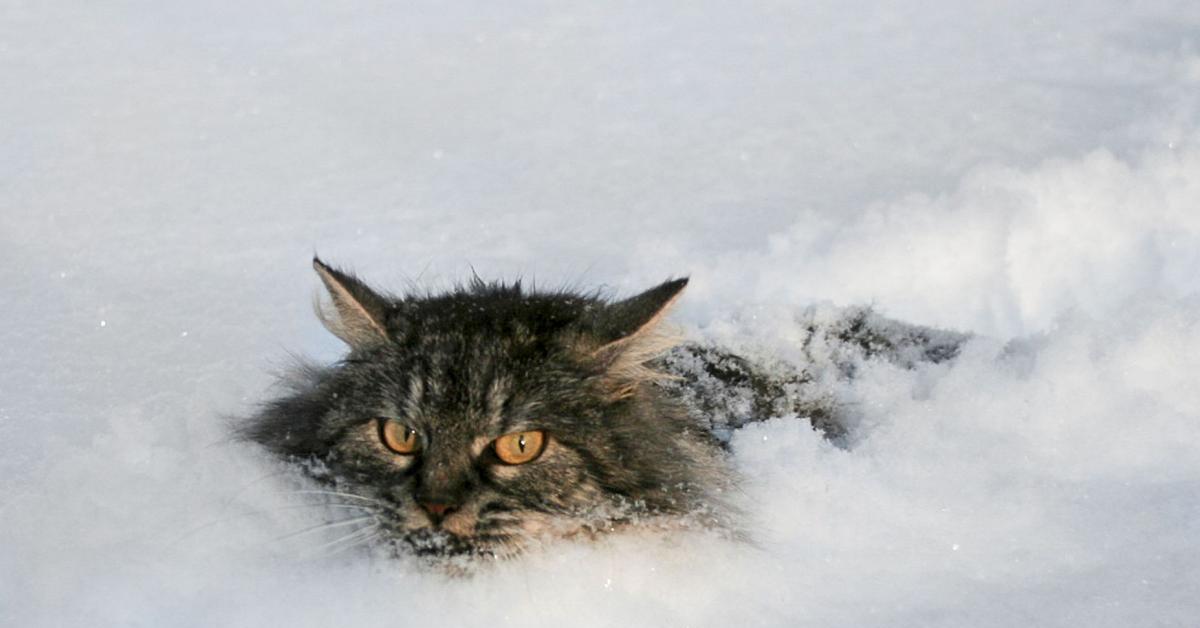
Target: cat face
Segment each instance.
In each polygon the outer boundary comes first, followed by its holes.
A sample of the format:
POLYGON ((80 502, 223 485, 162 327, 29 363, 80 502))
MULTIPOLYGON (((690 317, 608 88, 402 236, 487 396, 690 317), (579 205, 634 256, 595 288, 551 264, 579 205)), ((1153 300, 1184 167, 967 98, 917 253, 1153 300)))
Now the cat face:
POLYGON ((655 373, 644 364, 666 346, 657 329, 662 313, 683 288, 684 281, 669 282, 629 300, 611 304, 588 296, 562 293, 524 293, 519 286, 472 285, 441 296, 393 299, 376 294, 355 278, 315 262, 334 304, 323 316, 328 327, 352 347, 346 359, 331 368, 311 370, 293 394, 273 402, 248 424, 245 435, 292 459, 319 461, 324 471, 317 477, 347 499, 344 503, 367 511, 382 537, 400 550, 428 556, 507 557, 534 541, 597 533, 646 517, 679 516, 702 510, 728 473, 713 443, 654 385, 655 373))
POLYGON ((622 430, 607 427, 604 412, 611 405, 587 384, 588 374, 562 351, 491 334, 431 333, 427 328, 401 346, 383 346, 344 365, 331 386, 341 390, 322 423, 331 434, 326 462, 344 490, 385 503, 382 525, 417 552, 457 552, 507 554, 525 539, 578 532, 601 514, 595 511, 617 505, 602 485, 614 471, 595 457, 598 452, 609 458, 630 447, 622 430))

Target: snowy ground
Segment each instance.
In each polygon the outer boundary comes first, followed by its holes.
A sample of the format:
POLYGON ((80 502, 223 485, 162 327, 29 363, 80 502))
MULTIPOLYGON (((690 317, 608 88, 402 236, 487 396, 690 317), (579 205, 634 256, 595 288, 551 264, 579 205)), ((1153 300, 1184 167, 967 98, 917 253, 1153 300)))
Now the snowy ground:
POLYGON ((31 2, 0 0, 0 617, 2 626, 762 625, 865 626, 1195 626, 1200 619, 1200 4, 1193 2, 851 2, 582 2, 31 2), (615 538, 598 546, 565 546, 459 582, 362 555, 318 556, 322 538, 276 539, 321 519, 284 494, 294 484, 258 451, 228 442, 223 416, 243 412, 266 394, 271 372, 292 349, 330 360, 340 349, 311 316, 313 250, 389 286, 440 286, 469 272, 632 291, 673 274, 694 278, 677 317, 692 335, 786 356, 799 310, 812 303, 871 304, 895 318, 979 333, 955 364, 911 372, 871 365, 851 392, 863 417, 853 449, 833 449, 790 417, 776 417, 734 435, 755 546, 703 538, 615 538))

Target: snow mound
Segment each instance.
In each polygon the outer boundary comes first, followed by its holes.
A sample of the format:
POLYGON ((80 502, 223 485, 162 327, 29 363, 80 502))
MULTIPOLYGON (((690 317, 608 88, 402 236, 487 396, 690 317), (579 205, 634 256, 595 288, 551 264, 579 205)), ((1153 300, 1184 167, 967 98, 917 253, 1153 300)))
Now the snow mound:
POLYGON ((614 3, 214 3, 4 3, 0 8, 0 433, 0 624, 7 626, 761 625, 768 626, 1191 626, 1200 613, 1200 211, 1200 5, 1192 1, 931 3, 900 8, 884 2, 614 3), (725 406, 749 540, 740 543, 699 533, 618 535, 594 544, 560 544, 462 580, 362 551, 334 552, 335 532, 309 529, 339 514, 314 506, 294 472, 230 438, 227 421, 269 395, 270 375, 292 349, 331 361, 342 350, 310 314, 313 249, 385 287, 439 287, 470 273, 632 293, 676 273, 693 277, 676 315, 692 343, 732 350, 779 369, 802 368, 809 321, 864 306, 890 319, 970 335, 950 360, 910 362, 818 353, 837 367, 803 383, 853 412, 849 435, 835 444, 811 429, 794 406, 725 406))

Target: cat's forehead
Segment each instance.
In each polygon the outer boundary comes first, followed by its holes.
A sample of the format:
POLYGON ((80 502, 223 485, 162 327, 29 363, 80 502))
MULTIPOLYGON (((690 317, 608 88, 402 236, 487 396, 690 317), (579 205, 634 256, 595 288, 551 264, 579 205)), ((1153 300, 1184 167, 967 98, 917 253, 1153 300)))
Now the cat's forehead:
POLYGON ((406 361, 428 365, 429 370, 450 373, 469 371, 503 372, 516 366, 523 368, 536 367, 539 358, 547 358, 565 348, 573 347, 581 329, 577 324, 588 312, 589 305, 582 300, 522 297, 512 298, 483 295, 451 295, 404 304, 392 318, 390 333, 395 351, 406 361))
POLYGON ((397 331, 412 336, 479 336, 483 339, 490 338, 520 340, 557 333, 583 318, 599 304, 598 300, 574 295, 526 294, 503 287, 478 286, 469 291, 460 291, 429 297, 402 300, 395 303, 391 322, 397 331))
POLYGON ((582 367, 578 327, 572 324, 589 311, 586 300, 577 299, 463 295, 452 295, 400 304, 389 326, 388 341, 360 352, 353 367, 368 395, 395 409, 380 408, 418 425, 469 425, 479 430, 514 424, 530 414, 529 404, 555 403, 556 399, 577 396, 581 380, 576 371, 582 367))
POLYGON ((385 379, 394 383, 395 392, 412 415, 445 414, 494 421, 517 388, 528 381, 549 364, 549 355, 530 349, 528 340, 492 334, 460 332, 428 334, 407 343, 392 353, 393 361, 385 379))

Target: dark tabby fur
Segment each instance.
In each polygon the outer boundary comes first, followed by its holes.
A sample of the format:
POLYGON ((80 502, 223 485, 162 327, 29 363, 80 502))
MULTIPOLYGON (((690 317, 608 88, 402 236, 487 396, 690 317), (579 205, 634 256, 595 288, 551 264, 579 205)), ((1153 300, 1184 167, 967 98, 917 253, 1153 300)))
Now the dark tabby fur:
MULTIPOLYGON (((441 295, 394 298, 375 292, 353 276, 313 261, 332 298, 332 307, 320 312, 327 327, 351 347, 348 356, 332 366, 304 368, 289 380, 290 394, 270 402, 241 428, 243 436, 300 465, 344 504, 363 509, 375 534, 398 551, 441 558, 509 557, 539 539, 588 535, 635 523, 693 524, 727 530, 731 522, 722 496, 733 484, 722 442, 730 430, 753 419, 796 412, 835 439, 843 437, 843 411, 815 385, 822 376, 851 377, 854 361, 825 350, 807 366, 762 365, 712 346, 686 345, 672 349, 661 330, 660 319, 685 286, 687 280, 672 280, 618 303, 571 292, 525 292, 521 286, 476 282, 441 295), (504 464, 491 444, 503 434, 543 429, 548 443, 539 458, 521 465, 504 464), (394 419, 413 429, 422 448, 417 455, 398 456, 381 444, 380 419, 394 419)), ((956 352, 962 336, 898 325, 857 309, 832 324, 812 324, 809 341, 859 358, 881 357, 897 362, 946 360, 956 352)))

